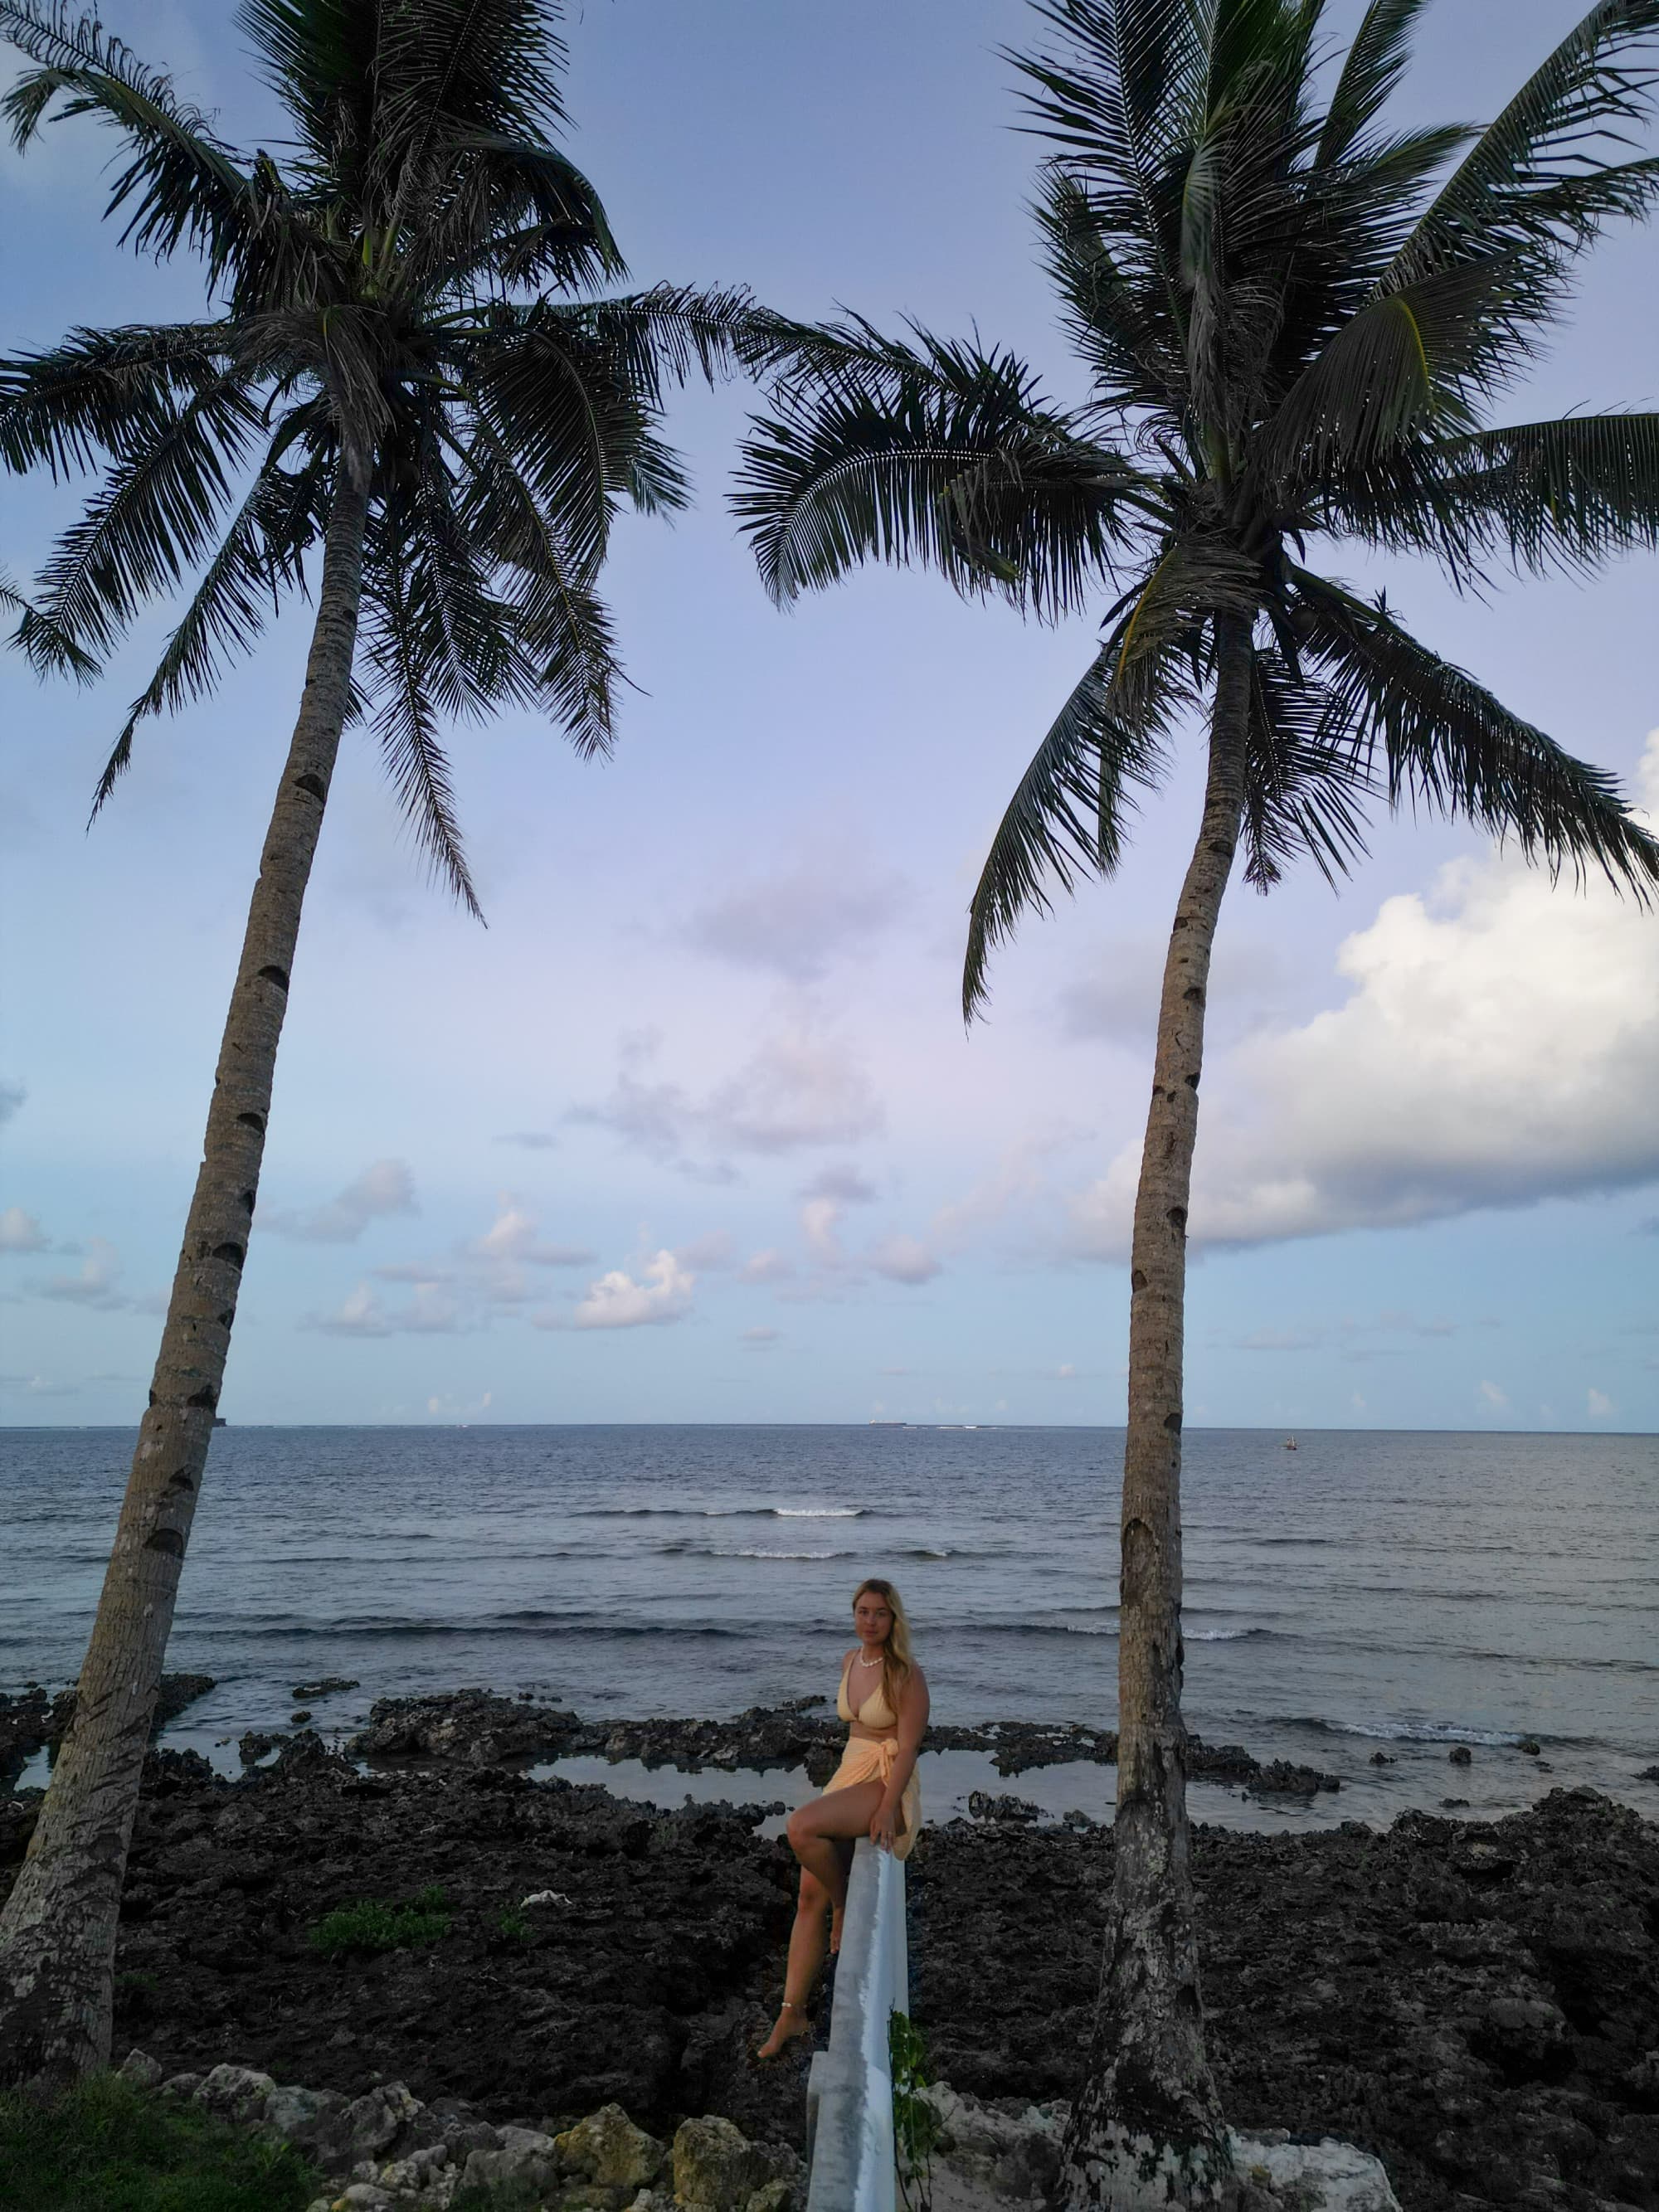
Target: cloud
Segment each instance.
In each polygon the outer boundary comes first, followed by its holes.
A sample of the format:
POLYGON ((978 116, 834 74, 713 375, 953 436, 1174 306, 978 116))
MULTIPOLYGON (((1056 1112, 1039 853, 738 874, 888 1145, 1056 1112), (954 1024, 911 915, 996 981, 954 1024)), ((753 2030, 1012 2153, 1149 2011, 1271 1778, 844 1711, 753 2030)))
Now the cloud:
POLYGON ((734 1243, 730 1232, 724 1231, 709 1231, 684 1246, 676 1248, 675 1256, 682 1266, 695 1272, 717 1271, 732 1266, 734 1259, 734 1243))
POLYGON ((794 1266, 786 1256, 773 1247, 755 1252, 738 1271, 738 1280, 746 1283, 765 1283, 787 1279, 795 1274, 794 1266))
POLYGON ((588 1248, 542 1242, 536 1218, 518 1206, 504 1200, 501 1212, 489 1231, 465 1247, 468 1255, 492 1264, 507 1263, 548 1267, 577 1267, 591 1263, 598 1255, 588 1248))
POLYGON ((135 1303, 115 1287, 122 1270, 117 1248, 102 1237, 89 1238, 80 1271, 73 1275, 62 1274, 51 1277, 36 1285, 39 1295, 50 1300, 80 1304, 100 1311, 125 1309, 135 1303))
MULTIPOLYGON (((1246 1040, 1208 1071, 1190 1214, 1194 1243, 1236 1246, 1441 1219, 1479 1209, 1639 1185, 1659 1173, 1659 929, 1638 905, 1596 883, 1578 894, 1511 857, 1455 862, 1441 872, 1431 895, 1389 897, 1370 926, 1345 940, 1336 964, 1348 988, 1344 1002, 1300 1026, 1246 1040)), ((1127 1249, 1139 1150, 1132 1143, 1071 1206, 1074 1248, 1094 1257, 1121 1257, 1127 1249)), ((1659 772, 1659 733, 1649 753, 1659 772)))
POLYGON ((0 1373, 0 1394, 25 1395, 33 1397, 60 1397, 78 1395, 80 1386, 71 1382, 51 1380, 40 1374, 0 1373))
POLYGON ((1587 1391, 1587 1411, 1589 1418, 1594 1420, 1610 1419, 1617 1411, 1614 1402, 1601 1390, 1592 1386, 1587 1391))
POLYGON ((37 1218, 18 1206, 12 1206, 0 1212, 0 1252, 37 1253, 49 1249, 49 1241, 44 1233, 37 1218))
POLYGON ((829 1164, 802 1186, 799 1194, 805 1199, 831 1199, 842 1205, 872 1203, 879 1195, 876 1188, 853 1164, 829 1164))
POLYGON ((1322 1332, 1261 1328, 1228 1340, 1229 1349, 1255 1352, 1294 1352, 1316 1348, 1324 1341, 1322 1332))
POLYGON ((762 1326, 742 1331, 739 1340, 752 1349, 768 1349, 781 1340, 782 1333, 775 1328, 762 1326))
POLYGON ((315 1208, 279 1210, 260 1217, 259 1227, 270 1232, 302 1241, 322 1243, 356 1242, 371 1220, 385 1216, 417 1212, 411 1174, 404 1162, 384 1158, 370 1164, 331 1202, 315 1208))
POLYGON ((914 1286, 926 1282, 941 1273, 941 1262, 914 1237, 895 1234, 872 1249, 868 1261, 876 1273, 889 1279, 914 1286))
POLYGON ((682 1320, 690 1311, 695 1275, 684 1269, 672 1252, 662 1249, 646 1263, 637 1281, 623 1270, 612 1270, 592 1283, 569 1317, 543 1314, 532 1316, 536 1326, 552 1328, 611 1329, 669 1324, 682 1320))
POLYGON ((821 1267, 839 1267, 845 1263, 845 1255, 836 1231, 843 1208, 836 1200, 829 1197, 810 1198, 800 1208, 802 1235, 811 1256, 821 1267))
POLYGON ((1506 1394, 1497 1383, 1489 1380, 1482 1380, 1478 1386, 1478 1395, 1486 1407, 1495 1411, 1509 1410, 1510 1401, 1506 1394))
POLYGON ((360 1282, 335 1312, 305 1317, 299 1326, 325 1334, 349 1337, 377 1338, 400 1333, 424 1334, 462 1333, 467 1325, 461 1307, 443 1285, 433 1279, 416 1282, 410 1298, 403 1306, 388 1309, 367 1282, 360 1282))
POLYGON ((536 1131, 519 1131, 497 1134, 491 1139, 495 1144, 508 1145, 532 1151, 544 1151, 556 1148, 559 1139, 551 1133, 536 1131))
POLYGON ((0 1126, 3 1126, 11 1120, 21 1109, 27 1094, 23 1085, 0 1078, 0 1126))
POLYGON ((690 1155, 694 1150, 777 1155, 804 1147, 852 1143, 880 1129, 884 1113, 862 1067, 848 1049, 814 1028, 767 1036, 738 1072, 699 1100, 674 1081, 658 1079, 652 1072, 661 1042, 655 1032, 634 1033, 622 1039, 617 1077, 605 1101, 571 1109, 570 1121, 610 1128, 623 1141, 683 1171, 720 1180, 732 1180, 732 1170, 720 1164, 701 1167, 690 1155))
POLYGON ((715 1140, 736 1149, 776 1154, 802 1146, 853 1142, 878 1131, 884 1117, 864 1072, 849 1053, 827 1039, 800 1035, 767 1039, 738 1074, 713 1094, 704 1114, 715 1140))
POLYGON ((392 1333, 392 1324, 375 1293, 367 1283, 359 1283, 334 1313, 319 1316, 307 1316, 300 1325, 326 1334, 346 1336, 371 1337, 385 1336, 392 1333))
POLYGON ((819 981, 836 958, 865 951, 884 933, 905 903, 905 886, 897 877, 872 871, 857 854, 827 856, 728 889, 696 911, 686 926, 686 942, 723 960, 775 973, 797 984, 819 981))

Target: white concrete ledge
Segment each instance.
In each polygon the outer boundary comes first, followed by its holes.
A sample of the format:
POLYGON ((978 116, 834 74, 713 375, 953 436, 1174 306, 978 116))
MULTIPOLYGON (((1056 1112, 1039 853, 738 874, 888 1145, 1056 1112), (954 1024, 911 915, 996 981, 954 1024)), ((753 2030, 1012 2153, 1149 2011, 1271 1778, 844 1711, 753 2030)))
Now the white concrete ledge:
POLYGON ((808 2212, 895 2212, 896 2186, 889 2023, 892 2012, 908 2009, 903 1865, 890 1853, 878 1850, 866 1838, 856 1843, 836 1974, 828 2048, 814 2055, 808 2079, 808 2212))

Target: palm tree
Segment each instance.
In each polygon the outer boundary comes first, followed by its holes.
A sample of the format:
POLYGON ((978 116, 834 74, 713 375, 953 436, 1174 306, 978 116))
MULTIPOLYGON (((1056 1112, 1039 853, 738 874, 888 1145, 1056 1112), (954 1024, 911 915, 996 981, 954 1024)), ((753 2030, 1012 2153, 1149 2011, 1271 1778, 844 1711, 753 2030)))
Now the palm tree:
POLYGON ((149 599, 190 586, 181 619, 119 733, 93 810, 110 795, 145 719, 203 696, 321 557, 305 688, 266 836, 222 1045, 204 1151, 153 1381, 67 1742, 0 1929, 0 2081, 62 2081, 107 2058, 116 1919, 137 1791, 182 1564, 203 1477, 247 1247, 300 915, 343 726, 365 721, 424 848, 464 906, 478 909, 457 827, 440 725, 510 706, 542 710, 586 756, 610 748, 619 665, 596 581, 617 511, 676 509, 687 487, 659 427, 667 386, 764 353, 767 324, 740 295, 668 289, 601 298, 594 288, 626 272, 594 189, 551 143, 562 120, 556 0, 241 0, 237 18, 293 134, 280 152, 240 153, 124 45, 51 0, 0 0, 0 30, 29 62, 4 102, 20 146, 51 116, 97 115, 121 141, 110 205, 135 248, 161 259, 188 248, 204 264, 208 311, 186 324, 70 331, 58 346, 0 363, 0 454, 8 468, 98 474, 85 512, 57 543, 16 635, 39 669, 87 672, 149 599))
POLYGON ((1263 890, 1302 856, 1335 878, 1361 849, 1365 806, 1375 796, 1472 821, 1555 872, 1596 870, 1644 896, 1659 879, 1659 845, 1629 816, 1609 775, 1574 757, 1316 562, 1334 541, 1431 555, 1462 586, 1497 569, 1583 568, 1659 538, 1659 415, 1613 415, 1491 427, 1496 399, 1532 359, 1567 297, 1574 262, 1612 219, 1642 216, 1659 191, 1659 166, 1629 143, 1649 110, 1659 0, 1601 0, 1486 129, 1391 130, 1383 120, 1423 0, 1372 0, 1339 68, 1321 40, 1322 0, 1049 0, 1048 51, 1013 61, 1046 156, 1036 210, 1043 248, 1088 396, 1063 410, 1011 353, 848 320, 824 328, 819 361, 783 385, 747 441, 736 502, 768 586, 781 603, 871 558, 934 564, 955 586, 1050 618, 1104 604, 1100 645, 1039 745, 1000 823, 971 905, 963 998, 969 1020, 984 1000, 988 957, 1027 910, 1119 861, 1137 795, 1157 785, 1179 729, 1203 712, 1209 744, 1201 819, 1170 939, 1131 1245, 1128 1406, 1121 1522, 1120 1747, 1113 1896, 1093 2045, 1070 2128, 1060 2201, 1067 2207, 1215 2203, 1229 2191, 1228 2138, 1205 2053, 1194 1934, 1181 1692, 1182 1329, 1187 1223, 1212 939, 1237 856, 1263 890))

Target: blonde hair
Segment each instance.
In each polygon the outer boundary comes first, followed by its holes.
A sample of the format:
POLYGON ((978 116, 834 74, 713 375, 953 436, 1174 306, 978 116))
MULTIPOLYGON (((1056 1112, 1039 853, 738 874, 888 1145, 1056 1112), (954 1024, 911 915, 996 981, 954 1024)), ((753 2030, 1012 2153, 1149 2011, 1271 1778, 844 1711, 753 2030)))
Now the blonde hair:
POLYGON ((866 1595, 877 1595, 889 1608, 892 1622, 882 1648, 883 1694, 889 1711, 896 1717, 899 1711, 899 1699, 914 1664, 908 1618, 896 1586, 883 1577, 868 1577, 853 1594, 852 1605, 854 1612, 860 1598, 866 1595))

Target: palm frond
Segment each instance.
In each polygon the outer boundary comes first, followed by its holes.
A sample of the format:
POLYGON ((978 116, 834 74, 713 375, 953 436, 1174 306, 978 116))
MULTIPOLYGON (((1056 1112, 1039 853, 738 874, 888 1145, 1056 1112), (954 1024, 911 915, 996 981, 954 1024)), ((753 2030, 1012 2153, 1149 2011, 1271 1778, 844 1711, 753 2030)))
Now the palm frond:
POLYGON ((204 392, 222 376, 233 349, 227 325, 210 324, 71 330, 55 347, 0 360, 0 464, 16 473, 45 465, 55 478, 92 467, 100 457, 125 450, 161 434, 173 404, 204 392))
POLYGON ((1205 0, 1039 0, 1036 13, 1062 36, 1059 52, 1005 55, 1031 88, 1024 100, 1035 131, 1060 150, 1069 169, 1083 177, 1115 239, 1119 264, 1149 300, 1155 296, 1168 325, 1170 358, 1185 357, 1188 317, 1180 271, 1182 197, 1193 135, 1205 112, 1211 5, 1205 0))
POLYGON ((405 179, 398 204, 402 234, 389 237, 435 291, 489 284, 500 290, 550 287, 574 291, 626 275, 626 266, 596 189, 568 157, 549 146, 476 131, 442 137, 428 152, 429 173, 422 179, 405 179))
MULTIPOLYGON (((612 342, 602 339, 554 303, 538 302, 527 307, 493 307, 479 326, 454 341, 454 355, 467 391, 495 441, 532 485, 538 502, 551 519, 568 559, 590 576, 603 558, 617 504, 630 490, 641 441, 654 427, 649 399, 629 381, 612 342)), ((657 487, 662 504, 679 503, 665 482, 657 487)))
POLYGON ((1194 695, 1190 678, 1178 655, 1164 656, 1156 681, 1138 683, 1138 712, 1126 714, 1118 686, 1121 624, 1101 648, 1046 733, 1005 811, 971 900, 963 982, 963 1017, 970 1024, 985 1007, 990 955, 1013 933, 1026 911, 1049 912, 1055 890, 1071 893, 1088 876, 1109 876, 1119 865, 1138 793, 1156 788, 1162 777, 1168 733, 1176 715, 1194 695))
POLYGON ((178 98, 169 77, 144 65, 122 41, 107 34, 93 15, 75 15, 66 0, 0 0, 0 34, 38 65, 15 82, 2 103, 17 147, 26 148, 54 105, 62 117, 93 112, 114 127, 128 143, 128 159, 113 179, 107 213, 128 210, 123 240, 161 259, 185 244, 203 253, 211 279, 232 264, 246 240, 250 213, 248 180, 232 149, 214 133, 205 115, 178 98))
POLYGON ((1143 409, 1178 416, 1186 389, 1186 361, 1170 344, 1170 327, 1158 295, 1132 279, 1117 258, 1113 228, 1084 182, 1056 160, 1044 164, 1035 210, 1049 276, 1060 295, 1066 331, 1096 378, 1095 404, 1113 410, 1143 409))
POLYGON ((8 572, 0 568, 0 608, 18 613, 19 622, 8 642, 24 653, 37 674, 68 672, 83 683, 92 682, 100 672, 98 661, 57 629, 14 581, 8 572))
POLYGON ((167 402, 158 430, 121 453, 76 523, 64 532, 41 573, 46 616, 65 635, 101 653, 110 648, 146 601, 177 586, 208 549, 230 496, 230 477, 249 449, 258 428, 258 410, 235 374, 219 380, 180 405, 167 402))
POLYGON ((972 594, 994 590, 1041 612, 1073 605, 1090 572, 1109 574, 1111 547, 1138 524, 1129 507, 1145 491, 1145 481, 1112 451, 1080 437, 1042 402, 1033 374, 1014 357, 921 337, 915 349, 888 343, 835 371, 823 386, 787 380, 775 392, 775 413, 751 422, 732 502, 771 595, 781 603, 842 576, 866 560, 916 561, 939 568, 957 589, 972 594))
POLYGON ((135 699, 97 784, 88 825, 91 826, 131 763, 136 732, 143 720, 173 711, 211 693, 229 662, 251 652, 279 606, 282 593, 301 581, 303 552, 321 538, 326 524, 330 473, 324 460, 313 459, 295 474, 283 471, 279 450, 269 454, 204 572, 145 690, 135 699))
POLYGON ((1407 447, 1365 467, 1334 470, 1318 489, 1321 525, 1395 551, 1425 551, 1443 562, 1456 582, 1486 580, 1490 563, 1504 560, 1517 571, 1539 573, 1553 568, 1585 574, 1626 551, 1659 547, 1659 415, 1577 416, 1490 429, 1407 447))
POLYGON ((1371 0, 1350 45, 1330 100, 1316 149, 1316 161, 1322 167, 1349 157, 1358 141, 1374 124, 1401 82, 1409 59, 1411 37, 1427 0, 1371 0))
POLYGON ((410 561, 410 533, 382 525, 371 557, 366 544, 366 600, 362 641, 363 688, 385 769, 420 848, 467 911, 477 920, 483 919, 465 859, 447 756, 440 738, 434 697, 447 703, 451 713, 465 703, 463 674, 441 612, 432 605, 432 580, 410 561))
POLYGON ((1328 688, 1295 672, 1279 653, 1258 647, 1254 650, 1242 824, 1246 879, 1265 892, 1280 880, 1286 866, 1309 857, 1333 884, 1366 851, 1360 803, 1376 791, 1360 744, 1344 725, 1328 688))
POLYGON ((501 587, 515 616, 518 637, 534 669, 539 699, 583 757, 609 754, 613 742, 615 692, 623 678, 609 615, 578 558, 565 544, 553 518, 544 510, 511 453, 480 412, 465 455, 466 481, 461 495, 460 520, 489 560, 503 572, 501 587))
POLYGON ((1251 465, 1266 479, 1316 487, 1333 469, 1366 467, 1408 441, 1472 428, 1478 405, 1492 382, 1525 357, 1509 320, 1511 306, 1531 285, 1524 264, 1512 257, 1493 256, 1434 270, 1408 286, 1376 295, 1342 325, 1292 384, 1258 439, 1251 465))
POLYGON ((1528 860, 1540 860, 1554 877, 1569 866, 1581 879, 1591 865, 1645 902, 1659 892, 1659 841, 1636 820, 1607 772, 1578 759, 1507 708, 1486 687, 1412 638, 1386 611, 1301 568, 1293 568, 1297 629, 1305 651, 1332 694, 1331 723, 1366 747, 1381 744, 1386 762, 1386 792, 1391 806, 1407 799, 1445 816, 1464 817, 1502 841, 1512 836, 1528 860))
POLYGON ((1539 289, 1524 306, 1534 316, 1545 312, 1558 291, 1563 258, 1591 243, 1611 219, 1640 216, 1659 198, 1659 161, 1619 159, 1651 114, 1655 81, 1653 42, 1659 27, 1659 0, 1598 0, 1475 142, 1402 245, 1386 286, 1389 289, 1414 283, 1425 270, 1477 257, 1516 255, 1535 274, 1539 289))

